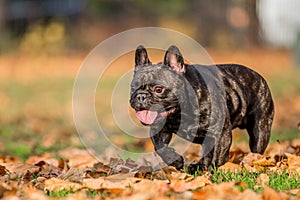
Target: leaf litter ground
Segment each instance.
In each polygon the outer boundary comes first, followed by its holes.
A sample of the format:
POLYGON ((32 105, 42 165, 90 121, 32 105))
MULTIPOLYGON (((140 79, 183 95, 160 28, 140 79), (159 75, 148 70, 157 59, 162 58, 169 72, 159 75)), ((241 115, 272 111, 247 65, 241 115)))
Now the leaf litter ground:
MULTIPOLYGON (((164 199, 267 199, 300 199, 300 148, 299 141, 296 141, 270 145, 265 155, 261 155, 247 152, 236 146, 232 148, 229 161, 218 169, 214 169, 210 172, 205 171, 192 175, 179 171, 172 167, 165 166, 158 170, 154 170, 153 164, 144 160, 134 161, 130 159, 111 158, 107 163, 101 162, 84 150, 70 149, 60 151, 55 154, 46 153, 40 156, 32 156, 22 163, 18 157, 5 155, 0 157, 0 197, 6 199, 13 197, 17 199, 47 199, 55 197, 66 197, 70 199, 164 199)), ((196 147, 193 151, 199 151, 196 147)))
MULTIPOLYGON (((75 149, 61 150, 60 140, 65 145, 72 137, 74 130, 59 119, 70 119, 60 114, 70 112, 67 108, 71 107, 71 99, 73 80, 83 57, 74 57, 70 58, 30 59, 24 57, 18 58, 5 58, 1 57, 0 62, 2 66, 0 75, 2 80, 0 97, 1 107, 1 131, 0 151, 4 153, 0 154, 0 198, 7 199, 53 199, 53 197, 65 197, 69 199, 232 199, 299 199, 300 195, 299 189, 300 157, 300 140, 294 140, 290 142, 274 143, 270 145, 264 156, 250 153, 247 149, 248 145, 240 142, 232 147, 229 162, 212 173, 203 171, 193 175, 178 171, 171 167, 164 167, 158 171, 155 163, 142 160, 124 160, 107 156, 108 160, 98 160, 83 150, 75 149), (15 146, 11 146, 8 141, 13 141, 15 146), (42 118, 34 116, 40 115, 42 110, 42 118), (35 70, 43 66, 43 70, 35 70), (9 116, 18 116, 14 117, 5 119, 9 116), (41 156, 28 156, 33 154, 41 156)), ((259 72, 267 75, 272 91, 276 98, 276 118, 274 126, 276 130, 286 136, 286 132, 279 129, 282 127, 295 127, 299 122, 299 85, 298 73, 292 72, 293 76, 283 74, 283 77, 270 76, 270 65, 273 73, 282 75, 282 69, 287 70, 287 66, 291 66, 289 56, 282 56, 282 52, 268 53, 255 50, 250 53, 246 52, 241 55, 234 54, 230 52, 225 55, 213 55, 214 59, 219 63, 229 60, 235 60, 248 66, 255 66, 259 72), (262 59, 249 59, 249 54, 253 57, 262 56, 262 59), (288 87, 294 95, 286 92, 288 87), (287 80, 283 82, 285 76, 287 80)), ((198 160, 199 151, 196 147, 187 151, 185 156, 188 161, 198 160)), ((127 62, 128 69, 132 68, 131 57, 130 61, 115 63, 117 71, 127 62)), ((290 134, 292 139, 298 136, 300 132, 294 128, 290 134)), ((146 142, 142 147, 151 151, 153 147, 146 142)), ((75 145, 71 142, 68 146, 78 146, 78 141, 74 140, 75 145)), ((116 70, 111 73, 116 75, 116 70)), ((278 140, 278 134, 274 137, 278 140)))

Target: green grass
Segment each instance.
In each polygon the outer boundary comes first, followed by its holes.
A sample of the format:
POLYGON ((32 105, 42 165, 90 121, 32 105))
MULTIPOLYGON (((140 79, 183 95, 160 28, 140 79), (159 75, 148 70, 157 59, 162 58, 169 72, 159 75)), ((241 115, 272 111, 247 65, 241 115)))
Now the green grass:
POLYGON ((66 197, 71 194, 73 194, 76 192, 69 190, 62 190, 57 192, 49 191, 51 192, 46 192, 46 196, 47 195, 50 197, 57 197, 59 198, 66 197))
MULTIPOLYGON (((231 182, 229 181, 241 182, 245 183, 246 187, 246 188, 251 189, 257 192, 261 192, 263 191, 263 187, 262 187, 256 183, 256 181, 260 174, 264 172, 254 173, 245 170, 241 173, 236 173, 229 171, 225 172, 214 170, 212 177, 212 182, 218 184, 224 182, 231 182)), ((269 177, 270 181, 269 182, 269 186, 277 191, 289 190, 299 188, 300 186, 300 179, 299 175, 295 174, 289 174, 285 171, 281 173, 279 172, 272 173, 270 172, 266 172, 266 173, 269 177)), ((244 188, 237 186, 239 190, 243 190, 244 188)))
POLYGON ((93 198, 98 196, 103 197, 105 197, 107 194, 107 192, 103 190, 104 191, 90 190, 86 190, 86 193, 87 197, 93 197, 93 198))

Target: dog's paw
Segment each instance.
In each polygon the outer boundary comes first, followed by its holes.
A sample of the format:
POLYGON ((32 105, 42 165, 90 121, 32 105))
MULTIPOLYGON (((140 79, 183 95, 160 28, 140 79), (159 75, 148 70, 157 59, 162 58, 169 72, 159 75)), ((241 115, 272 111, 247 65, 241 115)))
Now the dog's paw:
POLYGON ((182 156, 179 156, 178 159, 169 164, 170 166, 174 166, 177 170, 179 170, 183 169, 184 164, 184 160, 182 156))

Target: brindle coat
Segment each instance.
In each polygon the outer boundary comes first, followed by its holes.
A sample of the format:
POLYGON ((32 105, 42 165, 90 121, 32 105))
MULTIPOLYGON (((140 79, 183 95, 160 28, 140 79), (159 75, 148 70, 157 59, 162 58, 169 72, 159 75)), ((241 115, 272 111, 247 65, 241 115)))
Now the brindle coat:
POLYGON ((198 168, 202 169, 213 165, 217 167, 224 164, 228 160, 229 152, 232 140, 232 130, 237 127, 242 129, 246 129, 249 135, 250 139, 249 145, 252 152, 263 154, 268 144, 274 112, 274 106, 270 91, 266 82, 258 73, 244 66, 235 64, 224 64, 212 66, 195 65, 189 65, 184 63, 183 58, 179 50, 176 46, 172 46, 167 50, 163 63, 153 64, 150 61, 146 50, 143 46, 139 46, 136 51, 135 64, 136 62, 134 77, 131 84, 131 96, 130 103, 140 117, 142 123, 147 122, 150 126, 150 135, 156 151, 168 165, 174 166, 178 169, 182 169, 184 165, 184 160, 182 156, 176 153, 174 149, 168 146, 174 133, 192 142, 202 144, 202 155, 200 161, 196 164, 191 164, 188 170, 192 173, 198 168), (151 120, 151 114, 155 119, 151 120))

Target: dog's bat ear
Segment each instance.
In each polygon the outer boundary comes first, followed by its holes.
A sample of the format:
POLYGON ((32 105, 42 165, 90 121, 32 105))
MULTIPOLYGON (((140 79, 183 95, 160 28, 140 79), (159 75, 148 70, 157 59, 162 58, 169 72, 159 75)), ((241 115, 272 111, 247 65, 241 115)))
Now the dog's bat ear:
POLYGON ((149 59, 148 54, 145 48, 143 47, 145 46, 139 45, 136 50, 135 53, 135 66, 145 65, 147 64, 151 64, 151 61, 149 59))
POLYGON ((169 47, 165 54, 164 59, 164 65, 168 65, 169 66, 175 71, 180 74, 186 73, 185 72, 185 70, 184 59, 180 51, 176 46, 173 45, 169 47))

